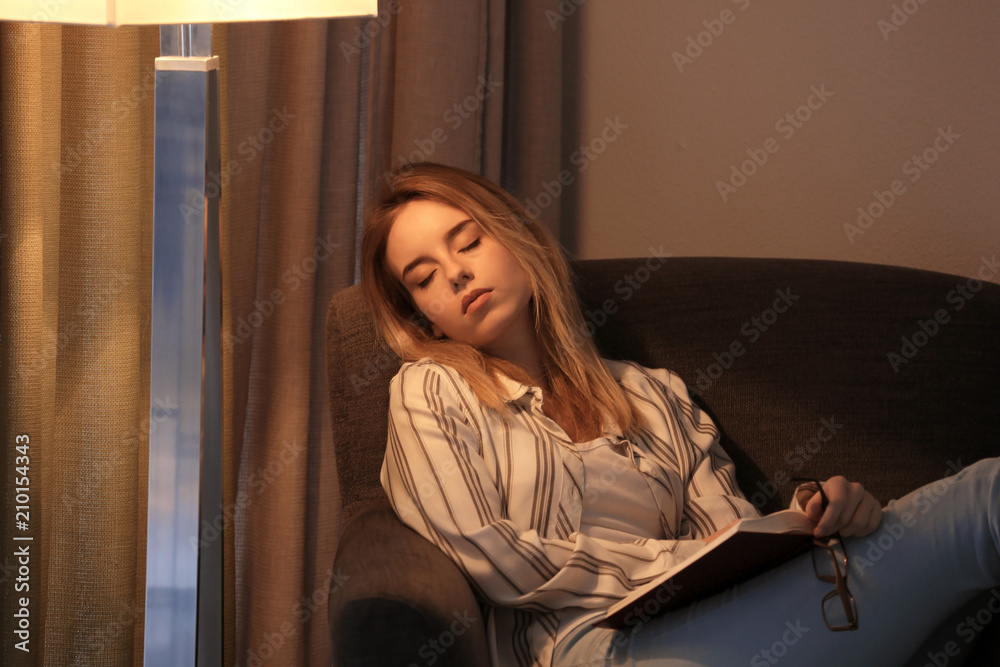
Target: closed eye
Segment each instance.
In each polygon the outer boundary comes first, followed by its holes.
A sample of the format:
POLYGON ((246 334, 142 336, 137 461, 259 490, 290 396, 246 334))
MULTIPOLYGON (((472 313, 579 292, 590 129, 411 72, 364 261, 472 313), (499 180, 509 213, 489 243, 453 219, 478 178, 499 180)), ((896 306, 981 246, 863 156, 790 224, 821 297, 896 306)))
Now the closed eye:
POLYGON ((422 289, 427 287, 432 279, 437 270, 430 273, 423 281, 419 282, 417 286, 422 289))
MULTIPOLYGON (((464 253, 473 250, 481 244, 482 237, 478 237, 468 245, 460 249, 459 252, 464 253)), ((434 270, 423 280, 416 284, 418 288, 423 289, 427 287, 433 278, 437 270, 434 270)))

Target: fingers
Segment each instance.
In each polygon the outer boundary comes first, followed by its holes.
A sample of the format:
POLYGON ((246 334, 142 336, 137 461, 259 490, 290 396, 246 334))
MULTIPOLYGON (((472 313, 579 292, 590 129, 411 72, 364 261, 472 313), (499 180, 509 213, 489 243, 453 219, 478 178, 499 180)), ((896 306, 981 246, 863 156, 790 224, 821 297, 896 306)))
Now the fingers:
POLYGON ((842 476, 835 476, 822 483, 823 490, 828 500, 827 506, 817 525, 815 535, 819 537, 826 537, 837 531, 840 526, 844 523, 841 519, 849 499, 849 482, 842 476))
POLYGON ((876 530, 881 520, 881 504, 857 482, 850 482, 842 476, 835 476, 823 484, 823 489, 830 502, 818 523, 814 534, 818 537, 826 537, 838 531, 844 537, 868 535, 876 530))
POLYGON ((819 492, 813 494, 803 508, 803 510, 812 521, 818 523, 822 517, 824 512, 823 503, 823 498, 819 492))

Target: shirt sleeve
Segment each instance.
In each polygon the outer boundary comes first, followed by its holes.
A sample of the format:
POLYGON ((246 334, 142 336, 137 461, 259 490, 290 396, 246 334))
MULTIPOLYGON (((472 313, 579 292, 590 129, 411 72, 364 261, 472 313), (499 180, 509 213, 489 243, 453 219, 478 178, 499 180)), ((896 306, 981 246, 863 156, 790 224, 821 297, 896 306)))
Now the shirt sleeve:
POLYGON ((808 481, 798 485, 793 493, 789 507, 790 509, 804 512, 806 506, 813 495, 819 491, 819 481, 808 481))
POLYGON ((548 538, 505 517, 498 489, 482 456, 480 430, 483 413, 466 385, 433 364, 406 364, 391 384, 388 442, 380 479, 392 505, 402 521, 432 542, 453 560, 482 595, 493 604, 547 612, 571 606, 598 609, 607 606, 705 546, 700 540, 645 540, 629 543, 617 543, 573 533, 566 539, 548 538))
POLYGON ((650 420, 663 419, 654 428, 663 430, 674 450, 684 489, 683 516, 679 536, 704 539, 738 519, 758 517, 760 512, 744 497, 737 483, 734 464, 721 445, 719 431, 708 415, 692 401, 685 384, 677 374, 663 369, 645 370, 655 385, 650 392, 655 409, 649 416, 650 420))

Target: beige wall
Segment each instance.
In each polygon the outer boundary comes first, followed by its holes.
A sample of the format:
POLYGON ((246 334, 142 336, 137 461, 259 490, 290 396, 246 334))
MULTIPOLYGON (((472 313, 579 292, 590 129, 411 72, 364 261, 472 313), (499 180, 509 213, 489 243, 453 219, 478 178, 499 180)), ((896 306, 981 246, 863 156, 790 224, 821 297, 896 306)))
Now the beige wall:
POLYGON ((678 1, 648 0, 564 0, 562 25, 566 35, 569 68, 565 84, 567 102, 563 204, 567 218, 579 220, 578 233, 562 238, 571 251, 583 258, 641 256, 652 246, 679 256, 749 256, 835 259, 900 265, 975 276, 984 260, 1000 254, 1000 3, 992 1, 897 0, 898 31, 879 28, 893 25, 893 1, 845 0, 829 3, 747 0, 678 1), (891 191, 897 189, 881 216, 849 236, 844 224, 857 225, 858 207, 879 209, 875 192, 891 191), (747 178, 723 197, 718 184, 730 180, 733 168, 751 159, 751 150, 763 165, 746 164, 747 178), (700 35, 704 48, 690 47, 690 62, 676 61, 700 35), (925 153, 935 162, 922 168, 911 160, 925 153), (582 144, 594 148, 590 156, 577 152, 582 144), (720 34, 711 39, 705 21, 720 34))

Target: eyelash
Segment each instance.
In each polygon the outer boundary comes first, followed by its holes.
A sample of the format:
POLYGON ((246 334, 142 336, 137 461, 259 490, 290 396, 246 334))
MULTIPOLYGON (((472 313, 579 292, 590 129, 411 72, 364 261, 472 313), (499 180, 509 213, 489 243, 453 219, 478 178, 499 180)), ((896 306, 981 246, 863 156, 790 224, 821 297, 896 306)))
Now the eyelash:
MULTIPOLYGON (((467 252, 479 246, 483 237, 479 237, 467 246, 458 251, 463 253, 467 252)), ((435 270, 416 286, 420 289, 423 289, 427 287, 436 272, 435 270)))

